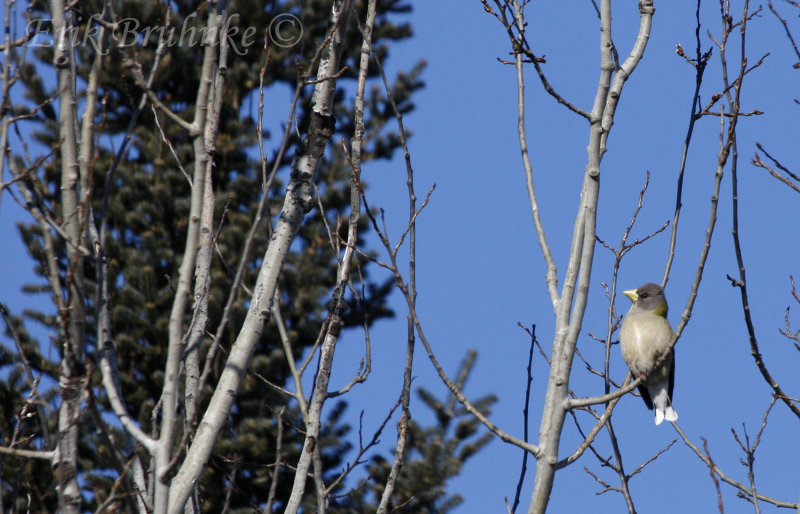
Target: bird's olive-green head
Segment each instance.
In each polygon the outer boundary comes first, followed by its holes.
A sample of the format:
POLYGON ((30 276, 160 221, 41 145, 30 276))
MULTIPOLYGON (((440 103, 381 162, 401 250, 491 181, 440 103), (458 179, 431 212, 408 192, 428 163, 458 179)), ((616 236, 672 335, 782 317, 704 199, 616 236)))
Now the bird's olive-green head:
POLYGON ((663 289, 658 285, 654 283, 648 283, 635 290, 627 290, 622 293, 629 298, 634 303, 634 307, 639 310, 651 313, 663 317, 667 317, 668 308, 663 289))

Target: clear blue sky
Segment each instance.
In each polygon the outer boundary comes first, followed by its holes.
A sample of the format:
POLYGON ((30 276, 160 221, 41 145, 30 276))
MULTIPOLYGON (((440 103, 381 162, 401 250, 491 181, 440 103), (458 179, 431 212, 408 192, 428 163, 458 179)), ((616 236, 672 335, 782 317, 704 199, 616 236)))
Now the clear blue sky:
MULTIPOLYGON (((393 48, 388 70, 408 69, 420 58, 427 59, 426 88, 416 95, 417 109, 405 119, 420 198, 435 181, 437 189, 418 223, 418 310, 437 355, 452 374, 470 347, 478 350, 479 358, 465 392, 472 399, 492 392, 500 397, 491 420, 520 437, 529 339, 516 324, 536 324, 539 339, 548 349, 553 337, 553 312, 544 285, 544 268, 530 214, 516 133, 516 89, 513 69, 497 62, 496 57, 508 58, 509 44, 503 28, 477 2, 416 2, 409 17, 417 36, 393 48)), ((768 12, 750 23, 748 49, 752 62, 771 51, 763 67, 746 79, 743 91, 744 110, 760 109, 766 114, 739 121, 741 233, 756 328, 765 362, 787 392, 800 397, 797 350, 778 333, 791 300, 788 277, 797 269, 797 194, 749 163, 757 139, 791 168, 800 169, 796 147, 800 107, 793 102, 800 85, 792 51, 777 20, 768 12)), ((694 52, 694 3, 657 2, 651 37, 644 59, 625 88, 602 167, 598 236, 616 245, 632 213, 647 170, 652 173, 649 191, 633 237, 644 237, 673 216, 677 173, 694 84, 694 70, 675 54, 676 43, 694 52)), ((681 426, 697 445, 706 437, 715 462, 736 480, 747 482, 740 451, 729 430, 746 424, 750 436, 756 433, 772 394, 753 364, 736 289, 731 288, 725 274, 737 275, 731 235, 729 174, 724 181, 713 245, 691 321, 677 347, 675 403, 681 426)), ((528 134, 543 219, 562 279, 586 158, 588 125, 544 93, 532 68, 527 70, 528 134)), ((598 78, 598 28, 591 2, 532 2, 528 8, 528 36, 536 52, 547 56, 544 68, 552 84, 575 104, 590 110, 598 78)), ((695 272, 707 224, 719 136, 719 119, 706 118, 698 124, 687 170, 679 245, 667 293, 673 326, 678 324, 695 272)), ((639 512, 714 512, 718 500, 706 467, 680 441, 630 482, 633 497, 639 512)), ((372 379, 348 397, 352 419, 365 409, 365 432, 378 425, 400 391, 405 343, 404 305, 399 295, 393 298, 397 320, 379 323, 372 332, 374 358, 372 379)), ((505 512, 504 497, 513 498, 522 455, 519 449, 496 441, 470 461, 448 489, 466 497, 461 513, 505 512)), ((797 421, 782 404, 775 406, 756 458, 758 492, 787 501, 798 501, 797 421)), ((618 479, 588 452, 578 462, 557 474, 550 511, 618 513, 626 509, 621 494, 594 495, 601 487, 583 470, 584 465, 614 486, 618 479)), ((619 403, 613 418, 628 473, 678 437, 669 424, 656 427, 640 399, 628 395, 619 403)), ((405 171, 401 158, 390 164, 371 164, 364 169, 371 206, 383 208, 395 240, 406 223, 405 171)), ((591 283, 591 300, 578 346, 597 368, 602 366, 602 347, 587 334, 605 335, 608 304, 600 283, 612 280, 611 255, 598 245, 591 283)), ((3 301, 20 287, 29 264, 14 234, 14 203, 4 195, 0 213, 1 257, 0 279, 3 301)), ((661 279, 669 242, 666 232, 624 259, 619 284, 623 290, 661 279)), ((616 2, 612 35, 622 59, 626 56, 639 24, 636 2, 616 2)), ((360 357, 358 336, 340 344, 332 386, 350 379, 360 357)), ((548 369, 538 356, 535 360, 530 432, 535 443, 548 369)), ((602 393, 603 381, 586 373, 577 359, 570 387, 583 397, 602 393)), ((445 390, 420 347, 415 365, 416 384, 443 394, 445 390)), ((718 52, 715 48, 702 96, 706 101, 720 88, 718 52)), ((722 485, 727 513, 751 512, 753 508, 722 485)), ((720 34, 716 1, 704 7, 704 29, 720 34)), ((562 439, 562 457, 580 443, 570 422, 562 439)), ((530 460, 520 510, 527 508, 536 463, 530 460)), ((621 381, 627 371, 615 347, 611 364, 614 377, 621 381)), ((432 421, 416 398, 411 409, 422 422, 432 421)), ((602 455, 611 456, 607 436, 600 434, 596 446, 602 455)), ((382 436, 386 449, 393 445, 395 424, 382 436)), ((629 300, 617 298, 617 312, 627 312, 629 300)), ((593 424, 587 415, 578 415, 585 430, 593 424)), ((704 51, 713 44, 703 36, 704 51)))

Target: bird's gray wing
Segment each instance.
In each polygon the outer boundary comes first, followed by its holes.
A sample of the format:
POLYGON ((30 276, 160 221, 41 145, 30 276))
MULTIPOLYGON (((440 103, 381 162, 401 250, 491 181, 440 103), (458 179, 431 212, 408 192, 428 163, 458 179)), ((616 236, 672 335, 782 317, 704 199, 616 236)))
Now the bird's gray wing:
MULTIPOLYGON (((642 398, 646 405, 649 410, 653 410, 654 406, 650 395, 646 385, 646 381, 638 386, 638 390, 642 398)), ((671 381, 670 386, 671 388, 671 381)))
POLYGON ((668 395, 671 403, 672 401, 674 385, 675 369, 676 366, 675 351, 673 346, 672 353, 672 364, 670 368, 669 376, 668 391, 668 395))

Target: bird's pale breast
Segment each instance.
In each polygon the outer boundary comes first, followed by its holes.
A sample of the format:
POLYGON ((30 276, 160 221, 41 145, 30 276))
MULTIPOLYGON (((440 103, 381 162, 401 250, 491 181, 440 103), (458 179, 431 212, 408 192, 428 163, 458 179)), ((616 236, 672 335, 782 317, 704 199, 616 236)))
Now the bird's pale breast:
POLYGON ((666 318, 649 313, 635 312, 629 312, 625 318, 620 333, 621 354, 634 375, 642 373, 649 374, 657 358, 670 344, 673 332, 666 318))

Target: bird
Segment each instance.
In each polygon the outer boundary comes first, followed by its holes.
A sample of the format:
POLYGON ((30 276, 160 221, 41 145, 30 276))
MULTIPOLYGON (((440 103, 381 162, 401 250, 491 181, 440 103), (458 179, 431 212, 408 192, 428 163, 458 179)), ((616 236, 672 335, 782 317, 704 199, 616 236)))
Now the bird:
POLYGON ((643 379, 638 389, 648 409, 655 410, 655 424, 659 426, 665 419, 673 423, 679 417, 672 405, 675 372, 674 357, 674 349, 670 348, 674 333, 667 317, 668 307, 662 286, 652 283, 648 283, 636 289, 623 292, 633 303, 623 321, 620 332, 620 344, 622 356, 634 377, 639 377, 643 379), (660 367, 656 367, 659 359, 663 357, 660 367))

